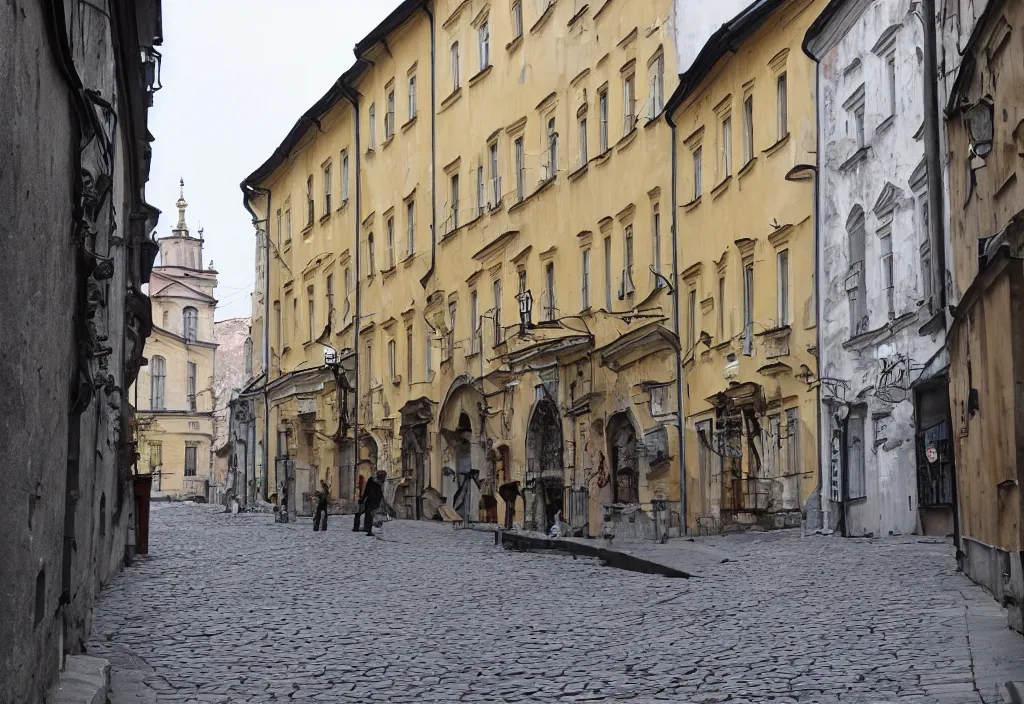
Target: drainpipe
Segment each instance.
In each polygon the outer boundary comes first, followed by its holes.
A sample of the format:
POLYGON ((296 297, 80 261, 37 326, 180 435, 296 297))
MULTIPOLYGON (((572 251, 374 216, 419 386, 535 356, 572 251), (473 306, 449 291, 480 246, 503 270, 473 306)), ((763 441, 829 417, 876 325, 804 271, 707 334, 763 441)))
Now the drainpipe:
MULTIPOLYGON (((680 338, 680 319, 678 281, 679 272, 678 265, 678 218, 677 169, 678 161, 677 138, 677 127, 669 110, 665 112, 667 122, 671 130, 671 167, 672 171, 671 186, 671 202, 672 212, 671 223, 672 245, 672 288, 673 326, 678 342, 680 338)), ((678 421, 677 426, 679 452, 680 490, 680 536, 685 536, 688 531, 687 516, 686 471, 684 428, 685 419, 682 374, 682 346, 677 344, 676 357, 676 385, 678 421)))
MULTIPOLYGON (((361 121, 358 94, 348 86, 342 83, 341 87, 343 95, 352 105, 355 118, 355 240, 355 307, 353 348, 355 357, 355 371, 353 384, 354 402, 355 408, 353 426, 354 431, 353 482, 358 469, 360 449, 359 434, 360 387, 359 338, 361 323, 361 293, 363 284, 361 274, 361 121)), ((343 488, 339 485, 339 497, 343 488)), ((354 483, 353 486, 353 498, 355 498, 354 483)), ((340 452, 338 462, 342 461, 340 452)))
POLYGON ((932 311, 933 315, 940 312, 945 316, 946 300, 945 280, 946 262, 943 226, 943 188, 940 153, 939 112, 937 92, 937 55, 935 29, 935 0, 922 0, 924 35, 924 109, 925 114, 924 135, 926 154, 931 248, 938 265, 933 267, 933 294, 932 311))
MULTIPOLYGON (((822 289, 822 279, 820 209, 821 137, 821 114, 817 107, 817 101, 820 94, 820 65, 815 62, 815 98, 816 134, 814 199, 813 203, 814 221, 815 292, 816 350, 818 382, 816 392, 816 409, 819 501, 822 520, 821 529, 829 529, 826 521, 830 511, 826 512, 827 501, 825 489, 822 417, 821 372, 824 366, 823 362, 821 305, 822 289)), ((831 455, 828 463, 831 468, 831 455)))
POLYGON ((432 219, 431 228, 431 258, 429 270, 420 281, 422 287, 426 288, 435 270, 436 262, 437 239, 436 234, 437 226, 436 163, 436 61, 435 18, 429 7, 429 0, 425 0, 422 6, 424 13, 428 16, 430 25, 431 59, 430 75, 431 79, 431 215, 432 219))
POLYGON ((262 443, 262 458, 263 473, 267 480, 264 484, 264 500, 268 496, 269 474, 269 435, 270 413, 269 403, 270 361, 269 329, 270 323, 270 221, 272 209, 272 191, 268 189, 247 184, 243 184, 243 204, 247 211, 252 215, 254 224, 259 230, 259 219, 249 203, 249 196, 258 194, 265 195, 267 200, 267 205, 264 234, 264 323, 262 333, 264 371, 265 377, 263 390, 264 410, 264 425, 262 443))

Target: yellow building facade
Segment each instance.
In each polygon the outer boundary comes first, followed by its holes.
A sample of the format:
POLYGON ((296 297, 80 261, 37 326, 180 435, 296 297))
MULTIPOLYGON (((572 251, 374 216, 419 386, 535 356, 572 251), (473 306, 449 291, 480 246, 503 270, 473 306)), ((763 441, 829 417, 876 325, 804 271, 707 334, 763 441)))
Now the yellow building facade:
POLYGON ((824 0, 794 0, 755 4, 715 34, 684 76, 669 108, 676 130, 679 271, 689 525, 699 533, 715 533, 733 526, 760 525, 767 528, 798 526, 807 501, 818 496, 816 331, 813 184, 816 145, 814 64, 800 50, 804 33, 826 4, 824 0))
POLYGON ((328 481, 337 497, 350 501, 373 469, 388 471, 388 499, 401 517, 430 519, 443 503, 467 519, 546 529, 558 518, 577 532, 595 534, 606 521, 619 521, 619 528, 662 534, 679 530, 680 446, 676 408, 678 353, 671 205, 672 179, 665 101, 677 86, 671 0, 633 0, 627 3, 437 1, 404 3, 356 47, 357 62, 299 122, 275 153, 241 185, 260 234, 252 338, 265 340, 269 374, 257 404, 258 437, 266 436, 265 458, 257 468, 267 498, 287 487, 298 509, 318 478, 328 481))
POLYGON ((175 497, 208 496, 210 485, 216 482, 213 469, 214 405, 213 381, 216 349, 214 329, 216 270, 203 268, 202 231, 193 237, 185 221, 186 204, 182 184, 182 194, 177 202, 178 220, 170 236, 158 239, 161 264, 153 268, 149 284, 153 321, 153 333, 146 343, 147 364, 141 370, 131 394, 138 399, 137 420, 140 434, 138 472, 153 474, 153 491, 175 497))

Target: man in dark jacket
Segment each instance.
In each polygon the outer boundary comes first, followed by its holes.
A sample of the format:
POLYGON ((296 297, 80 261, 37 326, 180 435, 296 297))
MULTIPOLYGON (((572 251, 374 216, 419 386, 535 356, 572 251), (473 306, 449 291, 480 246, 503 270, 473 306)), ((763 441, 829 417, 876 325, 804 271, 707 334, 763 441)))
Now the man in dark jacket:
POLYGON ((365 484, 359 501, 360 509, 355 518, 353 532, 360 531, 360 517, 362 516, 365 523, 365 531, 368 536, 373 536, 373 516, 376 510, 382 505, 384 499, 383 488, 388 474, 382 470, 377 472, 375 477, 371 477, 365 484))
POLYGON ((321 489, 314 493, 317 502, 314 523, 314 531, 327 530, 327 524, 328 510, 330 502, 330 490, 325 481, 321 480, 321 489))

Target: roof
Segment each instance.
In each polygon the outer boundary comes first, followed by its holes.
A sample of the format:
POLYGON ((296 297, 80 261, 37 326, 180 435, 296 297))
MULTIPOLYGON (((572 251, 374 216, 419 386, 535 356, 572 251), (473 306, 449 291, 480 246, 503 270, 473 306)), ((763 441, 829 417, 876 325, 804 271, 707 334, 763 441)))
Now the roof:
POLYGON ((834 22, 838 22, 837 26, 843 27, 845 23, 849 24, 863 13, 868 4, 869 0, 831 0, 807 30, 801 47, 808 57, 817 62, 821 58, 812 53, 811 46, 834 22))
POLYGON ((679 76, 680 81, 679 85, 667 103, 666 109, 670 115, 689 97, 710 73, 720 60, 733 53, 755 32, 788 0, 756 0, 753 3, 711 35, 689 69, 679 76))
POLYGON ((354 86, 360 77, 367 71, 371 64, 362 58, 365 53, 408 20, 416 10, 426 5, 428 0, 405 0, 383 20, 383 21, 354 46, 355 62, 330 87, 321 98, 302 114, 281 143, 264 163, 240 183, 244 195, 247 189, 262 182, 281 166, 302 137, 306 134, 311 124, 316 125, 320 117, 325 114, 339 102, 348 97, 354 98, 356 94, 354 86))
POLYGON ((966 45, 961 51, 962 61, 950 91, 949 99, 945 108, 946 114, 950 116, 962 109, 961 101, 967 100, 967 94, 975 79, 974 73, 976 65, 979 44, 988 37, 991 27, 991 21, 997 14, 1003 11, 1005 4, 1004 0, 992 0, 986 7, 982 14, 977 20, 966 45))

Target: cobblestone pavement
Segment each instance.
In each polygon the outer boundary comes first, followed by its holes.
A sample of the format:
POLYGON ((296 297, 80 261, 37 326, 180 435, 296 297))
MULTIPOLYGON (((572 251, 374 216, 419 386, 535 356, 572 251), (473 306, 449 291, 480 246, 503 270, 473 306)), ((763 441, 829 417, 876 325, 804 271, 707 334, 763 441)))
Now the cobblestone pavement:
MULTIPOLYGON (((112 704, 139 702, 565 702, 570 701, 777 702, 908 702, 958 704, 1001 701, 978 680, 972 649, 988 632, 968 631, 970 609, 999 613, 998 605, 956 571, 949 544, 914 540, 852 541, 822 537, 746 540, 728 562, 705 563, 697 578, 681 580, 621 571, 562 554, 513 553, 494 547, 492 535, 436 524, 389 522, 378 539, 351 532, 349 517, 333 516, 328 533, 313 533, 310 521, 275 526, 270 516, 216 514, 209 506, 153 505, 149 558, 124 571, 105 591, 96 612, 88 653, 111 659, 113 666, 112 704)), ((1000 655, 1024 669, 1024 639, 1004 629, 1000 655)))

